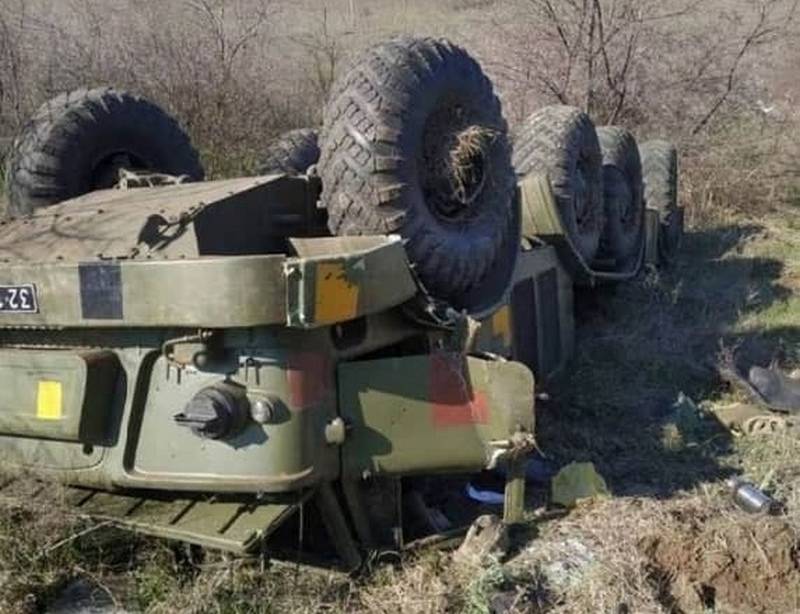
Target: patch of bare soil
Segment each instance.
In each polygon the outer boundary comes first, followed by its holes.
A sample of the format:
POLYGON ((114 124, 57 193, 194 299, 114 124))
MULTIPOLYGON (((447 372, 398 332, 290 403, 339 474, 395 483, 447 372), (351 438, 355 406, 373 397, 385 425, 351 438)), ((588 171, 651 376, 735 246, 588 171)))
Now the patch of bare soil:
POLYGON ((800 610, 800 541, 792 527, 780 518, 738 515, 734 518, 727 516, 703 517, 696 508, 684 510, 672 510, 674 521, 662 534, 644 537, 639 546, 650 562, 648 572, 662 604, 672 613, 707 611, 756 612, 794 612, 800 610))

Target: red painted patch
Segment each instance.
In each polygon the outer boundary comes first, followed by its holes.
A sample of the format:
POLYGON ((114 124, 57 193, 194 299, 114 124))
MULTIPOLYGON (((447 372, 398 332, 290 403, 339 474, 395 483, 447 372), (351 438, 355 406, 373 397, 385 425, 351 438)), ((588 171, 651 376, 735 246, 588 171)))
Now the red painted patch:
POLYGON ((333 390, 332 379, 332 367, 328 355, 321 352, 301 351, 299 352, 291 352, 288 357, 287 374, 292 409, 303 409, 318 405, 326 401, 333 390))
POLYGON ((440 428, 473 424, 486 424, 489 420, 489 408, 486 393, 473 391, 471 384, 467 377, 465 360, 460 356, 453 354, 434 354, 431 359, 429 395, 432 406, 432 418, 434 427, 440 428))

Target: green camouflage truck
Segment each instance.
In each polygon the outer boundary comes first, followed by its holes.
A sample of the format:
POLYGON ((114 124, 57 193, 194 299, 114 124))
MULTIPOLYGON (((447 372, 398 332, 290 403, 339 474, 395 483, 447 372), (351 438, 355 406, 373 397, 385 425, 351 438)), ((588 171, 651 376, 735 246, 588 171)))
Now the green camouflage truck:
POLYGON ((259 176, 205 182, 198 155, 177 122, 148 100, 113 89, 81 90, 55 98, 40 109, 10 149, 6 178, 10 217, 0 223, 0 497, 36 497, 37 485, 59 480, 75 510, 155 535, 240 553, 296 553, 299 534, 309 552, 334 554, 345 568, 358 568, 366 551, 401 548, 432 535, 455 534, 473 518, 476 505, 435 503, 455 476, 502 469, 506 478, 504 519, 511 524, 523 518, 525 458, 535 448, 534 376, 542 382, 566 367, 574 341, 572 285, 621 281, 674 252, 682 223, 676 199, 677 161, 669 144, 655 143, 656 168, 642 179, 642 158, 631 135, 616 128, 601 139, 584 113, 565 107, 549 107, 527 122, 512 146, 497 97, 479 65, 462 49, 443 40, 397 38, 368 49, 336 82, 319 131, 293 132, 270 146, 259 176))

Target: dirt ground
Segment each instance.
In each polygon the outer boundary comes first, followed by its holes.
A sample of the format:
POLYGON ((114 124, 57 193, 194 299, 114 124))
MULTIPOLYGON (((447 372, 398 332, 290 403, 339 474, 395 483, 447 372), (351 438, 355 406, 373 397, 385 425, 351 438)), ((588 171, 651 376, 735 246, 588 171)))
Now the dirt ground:
POLYGON ((706 518, 703 510, 689 509, 669 510, 676 525, 659 534, 644 539, 639 544, 649 561, 652 580, 661 588, 664 605, 676 611, 698 611, 721 608, 729 610, 737 608, 754 612, 792 611, 800 607, 800 571, 798 567, 798 538, 791 526, 783 520, 775 518, 744 518, 733 521, 726 517, 706 518))

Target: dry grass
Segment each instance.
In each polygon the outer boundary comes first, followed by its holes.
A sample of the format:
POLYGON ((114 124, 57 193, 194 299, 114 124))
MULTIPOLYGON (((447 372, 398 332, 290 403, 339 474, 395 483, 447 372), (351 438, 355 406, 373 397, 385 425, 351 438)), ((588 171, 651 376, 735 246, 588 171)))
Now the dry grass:
MULTIPOLYGON (((614 611, 623 604, 631 612, 669 612, 676 588, 652 577, 652 561, 642 549, 642 539, 666 535, 685 540, 696 529, 698 545, 704 536, 751 526, 753 521, 731 504, 722 480, 732 474, 742 474, 785 504, 784 522, 795 537, 800 535, 800 441, 794 433, 737 438, 718 424, 710 412, 716 406, 743 399, 719 380, 713 368, 720 346, 735 347, 745 360, 765 364, 778 355, 787 369, 798 366, 797 343, 800 339, 800 285, 794 272, 800 264, 800 240, 786 227, 787 211, 755 220, 728 213, 688 234, 683 254, 674 268, 634 284, 610 290, 604 297, 591 296, 592 309, 583 315, 577 363, 555 396, 559 401, 539 411, 541 447, 559 461, 584 460, 594 461, 614 491, 615 499, 577 510, 565 519, 540 524, 541 534, 514 565, 539 568, 549 580, 554 612, 614 611), (682 391, 690 395, 701 408, 695 412, 673 404, 682 391), (684 517, 694 518, 698 528, 688 528, 684 517)), ((772 611, 792 611, 797 604, 796 576, 784 592, 773 590, 775 599, 786 599, 772 611)), ((760 589, 759 580, 745 575, 739 581, 750 594, 760 589)), ((754 547, 769 550, 769 542, 754 547)))
MULTIPOLYGON (((378 571, 357 581, 325 573, 310 575, 212 556, 200 567, 185 564, 165 542, 139 538, 68 514, 56 495, 48 504, 29 507, 3 503, 0 512, 0 612, 41 611, 75 578, 88 578, 132 611, 245 612, 487 612, 501 606, 512 612, 669 612, 673 586, 653 573, 653 560, 641 543, 657 535, 687 536, 686 515, 697 518, 698 539, 730 526, 751 526, 730 504, 721 485, 724 476, 741 472, 786 504, 782 520, 800 534, 800 440, 786 435, 764 438, 735 438, 711 419, 705 410, 740 398, 718 379, 713 367, 721 346, 737 348, 742 355, 763 365, 778 354, 787 368, 800 366, 800 170, 796 135, 800 121, 792 103, 799 94, 792 69, 797 52, 789 46, 760 46, 737 74, 736 89, 710 124, 695 135, 691 129, 719 93, 731 49, 722 35, 740 35, 745 16, 728 29, 703 21, 647 38, 629 89, 631 105, 619 119, 643 137, 668 136, 682 145, 682 201, 688 208, 690 231, 677 264, 631 283, 579 296, 578 355, 565 379, 550 386, 551 402, 538 406, 540 447, 556 462, 593 461, 615 494, 612 500, 582 506, 565 517, 531 516, 528 530, 518 537, 516 556, 506 565, 491 562, 479 569, 453 565, 447 553, 430 553, 378 571), (680 72, 691 68, 708 43, 726 51, 711 63, 722 67, 690 93, 671 84, 680 72), (681 391, 700 405, 700 413, 674 407, 681 391), (715 35, 694 48, 688 39, 713 30, 715 35)), ((337 0, 292 3, 235 0, 222 22, 214 19, 216 3, 172 1, 153 6, 127 0, 72 0, 57 5, 41 0, 0 0, 0 74, 0 137, 16 132, 36 105, 62 89, 110 82, 147 94, 178 115, 200 147, 211 176, 247 172, 253 165, 264 142, 283 129, 316 123, 331 78, 353 51, 390 33, 447 34, 477 54, 496 81, 507 115, 517 121, 536 107, 551 102, 530 67, 546 49, 528 20, 507 17, 528 3, 463 0, 360 3, 337 0), (254 8, 265 9, 263 26, 249 31, 254 8), (225 55, 244 35, 247 39, 234 56, 225 55)), ((753 3, 716 0, 703 6, 744 9, 753 3)), ((564 66, 543 58, 541 65, 557 74, 564 66)))

